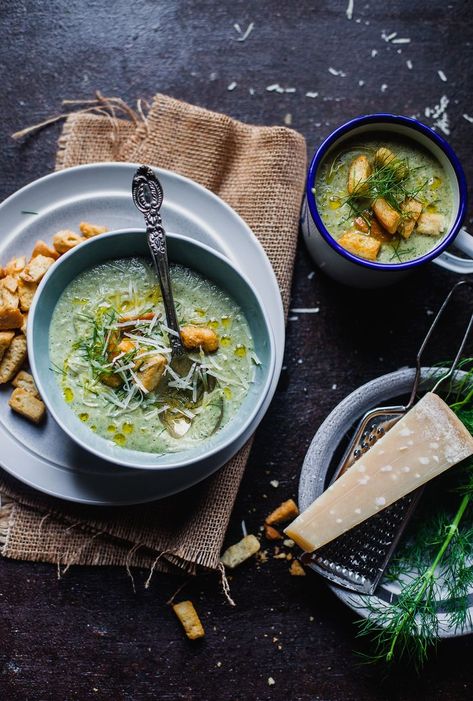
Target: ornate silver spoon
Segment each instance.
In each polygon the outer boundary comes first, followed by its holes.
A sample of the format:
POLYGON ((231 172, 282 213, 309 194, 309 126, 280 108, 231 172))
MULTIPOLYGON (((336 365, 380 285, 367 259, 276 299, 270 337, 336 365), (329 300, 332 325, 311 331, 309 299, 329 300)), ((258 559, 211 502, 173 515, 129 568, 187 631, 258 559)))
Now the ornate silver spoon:
MULTIPOLYGON (((152 168, 142 164, 137 170, 133 178, 132 193, 134 204, 144 217, 146 226, 148 246, 160 284, 167 324, 172 333, 169 334, 171 349, 171 360, 170 365, 175 373, 183 377, 188 375, 195 364, 186 352, 181 339, 179 323, 177 317, 171 283, 165 230, 163 226, 160 211, 164 197, 163 188, 152 168)), ((190 422, 184 418, 178 419, 174 413, 164 412, 161 416, 169 432, 176 437, 182 437, 190 427, 190 422)), ((207 391, 211 391, 215 385, 214 378, 207 377, 207 391)), ((205 391, 200 381, 198 395, 200 399, 205 391)))

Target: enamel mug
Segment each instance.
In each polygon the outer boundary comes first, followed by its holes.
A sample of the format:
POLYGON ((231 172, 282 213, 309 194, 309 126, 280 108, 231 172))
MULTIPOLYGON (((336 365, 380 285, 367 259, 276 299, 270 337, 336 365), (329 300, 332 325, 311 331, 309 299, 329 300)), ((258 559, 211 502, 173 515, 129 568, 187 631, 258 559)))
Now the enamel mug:
POLYGON ((465 176, 461 165, 451 146, 439 134, 415 119, 391 114, 374 114, 353 119, 335 130, 318 148, 310 164, 301 217, 301 227, 309 252, 316 263, 326 274, 341 283, 358 288, 373 288, 386 286, 397 282, 411 271, 431 261, 451 271, 461 274, 473 273, 473 238, 462 227, 467 205, 467 190, 465 176), (323 223, 317 207, 313 190, 319 168, 324 158, 346 141, 354 137, 373 136, 378 132, 416 142, 429 151, 440 163, 449 181, 452 195, 452 211, 446 233, 428 253, 418 258, 400 263, 384 264, 363 259, 352 254, 337 243, 323 223), (468 257, 463 258, 445 250, 452 245, 468 257))

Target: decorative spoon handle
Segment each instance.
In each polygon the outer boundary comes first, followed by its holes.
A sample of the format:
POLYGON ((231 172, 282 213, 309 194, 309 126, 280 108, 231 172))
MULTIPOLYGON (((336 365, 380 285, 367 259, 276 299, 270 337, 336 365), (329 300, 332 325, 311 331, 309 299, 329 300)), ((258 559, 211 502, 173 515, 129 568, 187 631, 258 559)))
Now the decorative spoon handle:
POLYGON ((166 239, 166 234, 162 222, 160 211, 163 200, 163 189, 157 177, 150 167, 142 165, 137 170, 134 176, 132 186, 132 194, 134 203, 137 208, 144 216, 147 232, 148 244, 151 255, 160 283, 168 328, 176 333, 170 334, 170 340, 173 356, 178 356, 185 353, 180 336, 180 331, 173 296, 169 270, 166 239))

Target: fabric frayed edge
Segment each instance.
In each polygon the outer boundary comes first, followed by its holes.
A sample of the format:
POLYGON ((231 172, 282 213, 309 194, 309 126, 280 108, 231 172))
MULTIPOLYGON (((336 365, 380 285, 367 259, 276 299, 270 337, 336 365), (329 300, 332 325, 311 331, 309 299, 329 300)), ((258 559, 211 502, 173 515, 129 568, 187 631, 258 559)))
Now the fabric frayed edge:
POLYGON ((7 550, 9 538, 13 524, 15 509, 16 504, 12 501, 7 499, 0 494, 0 554, 4 557, 7 550))

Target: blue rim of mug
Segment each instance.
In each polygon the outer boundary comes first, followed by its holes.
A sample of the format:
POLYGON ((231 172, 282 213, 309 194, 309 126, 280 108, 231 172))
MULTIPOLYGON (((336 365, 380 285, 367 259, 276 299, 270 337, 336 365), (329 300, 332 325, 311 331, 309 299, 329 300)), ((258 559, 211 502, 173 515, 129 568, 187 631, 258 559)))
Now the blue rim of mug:
POLYGON ((376 270, 400 270, 409 269, 423 264, 438 256, 450 245, 460 230, 465 216, 467 204, 467 187, 465 175, 460 162, 454 151, 447 141, 428 126, 413 118, 385 113, 379 113, 355 118, 342 125, 329 135, 318 148, 313 156, 309 169, 306 187, 306 196, 311 216, 319 232, 330 246, 339 254, 358 265, 376 270), (448 233, 439 244, 426 254, 418 258, 402 263, 384 263, 372 262, 353 255, 340 245, 331 235, 323 223, 318 211, 313 190, 318 169, 329 148, 335 144, 338 139, 358 127, 367 124, 400 124, 424 135, 442 150, 450 162, 455 173, 457 180, 459 195, 459 204, 455 220, 448 233))

